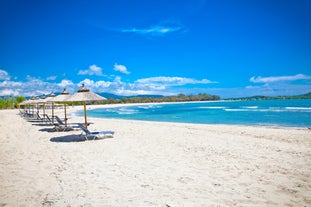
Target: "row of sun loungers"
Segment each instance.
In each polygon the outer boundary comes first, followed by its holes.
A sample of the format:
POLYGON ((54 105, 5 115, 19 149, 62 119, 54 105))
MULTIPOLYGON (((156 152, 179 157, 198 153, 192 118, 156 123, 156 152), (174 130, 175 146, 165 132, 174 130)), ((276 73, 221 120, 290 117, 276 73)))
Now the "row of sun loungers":
POLYGON ((63 122, 64 121, 57 116, 54 116, 54 123, 52 120, 47 114, 40 115, 39 112, 33 113, 28 113, 30 112, 20 110, 19 114, 24 118, 28 120, 29 121, 44 122, 49 124, 53 127, 51 131, 56 131, 60 132, 60 131, 64 132, 65 131, 80 130, 82 131, 80 135, 81 136, 85 138, 85 140, 88 140, 93 139, 93 140, 105 137, 113 137, 114 133, 114 131, 106 131, 92 132, 89 130, 87 128, 84 124, 76 123, 71 123, 67 124, 63 122))

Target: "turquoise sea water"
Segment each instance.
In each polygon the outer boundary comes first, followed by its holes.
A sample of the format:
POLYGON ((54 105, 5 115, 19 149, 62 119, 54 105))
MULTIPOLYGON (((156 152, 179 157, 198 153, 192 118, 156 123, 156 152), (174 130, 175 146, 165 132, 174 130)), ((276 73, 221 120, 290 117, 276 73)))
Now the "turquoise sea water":
MULTIPOLYGON (((88 110, 87 114, 92 117, 113 118, 154 121, 174 122, 209 124, 228 124, 251 125, 277 126, 292 127, 311 127, 311 99, 305 100, 277 100, 255 101, 232 101, 183 103, 138 105, 139 106, 127 106, 107 108, 101 108, 92 110, 88 110)), ((79 111, 79 115, 83 115, 83 111, 79 111)))

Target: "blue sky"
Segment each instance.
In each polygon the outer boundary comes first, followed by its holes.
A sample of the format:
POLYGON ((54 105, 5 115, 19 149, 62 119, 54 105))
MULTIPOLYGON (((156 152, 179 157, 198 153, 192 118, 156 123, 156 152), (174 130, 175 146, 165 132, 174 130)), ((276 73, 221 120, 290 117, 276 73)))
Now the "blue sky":
POLYGON ((74 93, 82 83, 95 92, 106 92, 121 95, 155 94, 170 95, 182 93, 189 94, 206 93, 218 95, 224 98, 259 95, 284 95, 303 94, 311 91, 311 1, 307 0, 126 0, 84 0, 0 0, 0 95, 35 95, 48 94, 52 91, 60 92, 65 86, 69 92, 74 93))

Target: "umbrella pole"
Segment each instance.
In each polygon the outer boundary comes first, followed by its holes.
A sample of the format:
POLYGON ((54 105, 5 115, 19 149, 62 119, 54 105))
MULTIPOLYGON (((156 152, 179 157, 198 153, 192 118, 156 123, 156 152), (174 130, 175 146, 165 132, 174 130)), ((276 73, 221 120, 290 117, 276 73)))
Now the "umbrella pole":
POLYGON ((66 102, 65 101, 64 106, 65 120, 65 127, 67 127, 67 122, 66 109, 66 102))
POLYGON ((45 121, 45 103, 43 103, 43 118, 45 121))
POLYGON ((52 102, 52 124, 54 124, 54 102, 52 102))
POLYGON ((87 122, 86 109, 86 103, 87 102, 83 101, 84 109, 84 113, 85 125, 86 129, 87 127, 87 122))

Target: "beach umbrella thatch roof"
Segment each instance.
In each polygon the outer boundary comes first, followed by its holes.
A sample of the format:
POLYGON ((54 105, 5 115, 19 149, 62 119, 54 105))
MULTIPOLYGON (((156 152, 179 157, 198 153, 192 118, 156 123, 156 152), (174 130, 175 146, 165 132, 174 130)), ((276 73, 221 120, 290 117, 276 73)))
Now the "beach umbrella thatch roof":
POLYGON ((39 99, 38 97, 32 96, 28 101, 27 105, 28 104, 29 104, 33 105, 38 103, 39 99))
POLYGON ((53 93, 55 92, 51 92, 51 94, 46 98, 46 102, 53 102, 53 99, 57 96, 53 93))
POLYGON ((73 94, 70 98, 65 101, 69 102, 86 101, 98 101, 105 100, 107 99, 103 97, 90 91, 89 89, 85 88, 85 86, 83 83, 81 89, 78 90, 77 93, 73 94))
POLYGON ((26 100, 25 100, 20 103, 20 105, 26 105, 30 104, 31 99, 30 101, 30 99, 26 100))
POLYGON ((40 98, 40 99, 37 100, 37 103, 46 103, 46 97, 44 93, 40 98))
POLYGON ((19 104, 21 105, 33 105, 38 103, 39 99, 38 97, 33 96, 27 100, 24 101, 19 104))
POLYGON ((62 93, 52 99, 53 102, 65 102, 70 96, 70 95, 66 90, 65 88, 62 93))

